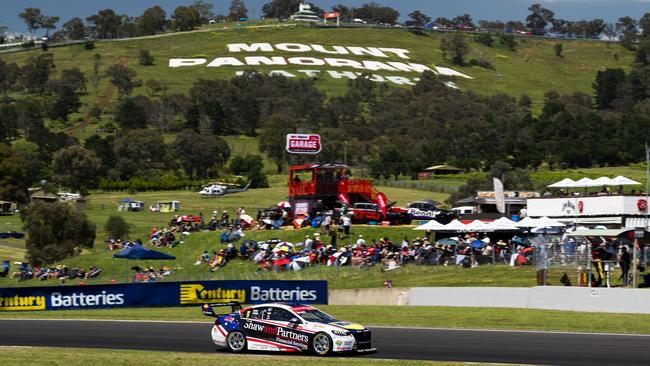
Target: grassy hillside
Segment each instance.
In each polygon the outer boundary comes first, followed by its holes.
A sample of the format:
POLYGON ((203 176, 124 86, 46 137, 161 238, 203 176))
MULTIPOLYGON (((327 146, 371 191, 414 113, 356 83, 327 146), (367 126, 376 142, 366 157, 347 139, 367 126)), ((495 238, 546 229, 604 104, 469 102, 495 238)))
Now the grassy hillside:
MULTIPOLYGON (((456 67, 443 58, 439 45, 442 35, 438 33, 413 34, 401 29, 321 29, 299 26, 215 29, 210 31, 174 34, 161 37, 143 38, 130 40, 97 42, 95 50, 85 51, 82 45, 52 48, 58 71, 77 66, 90 78, 93 72, 93 54, 101 54, 100 71, 104 71, 121 56, 128 56, 128 65, 136 70, 143 81, 153 79, 162 80, 171 92, 185 92, 197 78, 231 78, 236 70, 255 69, 266 71, 281 69, 294 72, 299 69, 351 71, 356 70, 326 66, 275 66, 237 67, 227 66, 216 68, 201 66, 174 68, 168 68, 168 58, 207 58, 208 62, 217 57, 278 56, 336 57, 363 60, 387 61, 378 57, 345 55, 328 55, 320 53, 289 53, 280 51, 248 53, 229 53, 226 46, 230 43, 246 43, 267 42, 272 44, 287 43, 319 44, 329 48, 334 45, 371 47, 402 48, 410 51, 411 61, 431 66, 441 66, 453 68, 474 78, 470 80, 460 79, 456 82, 461 88, 486 94, 500 92, 518 96, 526 93, 538 104, 546 91, 555 90, 561 93, 582 92, 591 93, 591 85, 598 70, 613 67, 626 68, 633 60, 632 54, 616 44, 565 40, 563 57, 555 56, 553 46, 558 41, 518 37, 518 51, 510 51, 499 45, 489 48, 476 43, 472 35, 465 35, 472 51, 467 59, 484 57, 495 66, 495 71, 474 67, 456 67), (149 50, 155 58, 155 66, 138 66, 139 49, 149 50)), ((346 79, 334 79, 324 74, 315 83, 329 94, 341 93, 345 89, 346 79)), ((83 98, 87 105, 93 105, 109 84, 105 76, 95 88, 90 82, 88 94, 83 98)), ((7 61, 23 62, 27 56, 41 52, 41 50, 0 55, 7 61)), ((376 74, 416 77, 413 73, 381 71, 376 74)), ((389 61, 405 61, 394 56, 389 61)), ((139 88, 135 93, 145 93, 144 88, 139 88)))

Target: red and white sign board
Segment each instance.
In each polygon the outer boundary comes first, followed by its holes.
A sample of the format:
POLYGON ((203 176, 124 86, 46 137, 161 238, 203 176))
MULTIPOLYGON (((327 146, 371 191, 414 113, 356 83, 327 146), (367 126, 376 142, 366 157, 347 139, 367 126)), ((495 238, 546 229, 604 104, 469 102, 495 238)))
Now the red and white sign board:
POLYGON ((286 138, 286 151, 293 154, 319 154, 322 148, 320 135, 314 134, 288 134, 286 138))

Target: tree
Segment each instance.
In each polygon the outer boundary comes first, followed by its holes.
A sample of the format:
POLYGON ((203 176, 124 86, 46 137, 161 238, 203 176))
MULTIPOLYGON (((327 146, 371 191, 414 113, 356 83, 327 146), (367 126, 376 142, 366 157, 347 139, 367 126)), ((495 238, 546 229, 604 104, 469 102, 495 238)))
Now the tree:
POLYGON ((54 101, 49 107, 47 113, 49 118, 53 120, 61 120, 66 121, 69 114, 77 111, 81 105, 79 97, 72 86, 61 80, 50 80, 47 88, 49 93, 54 95, 54 101))
POLYGON ((458 26, 471 29, 476 28, 475 24, 473 22, 472 18, 470 14, 465 13, 465 14, 457 16, 452 20, 453 25, 458 27, 458 26))
POLYGON ((422 13, 418 10, 415 10, 408 15, 410 19, 406 22, 406 25, 409 26, 419 28, 424 28, 427 24, 431 22, 431 17, 427 16, 427 15, 422 13))
POLYGON ((40 23, 41 28, 46 29, 46 37, 49 37, 49 31, 56 28, 56 23, 61 19, 57 16, 43 16, 40 23))
POLYGON ((117 38, 119 29, 122 23, 121 17, 116 14, 112 9, 105 9, 101 10, 96 14, 86 18, 87 21, 93 24, 93 30, 97 38, 103 38, 101 39, 112 38, 117 38))
POLYGON ((620 44, 627 49, 631 50, 635 50, 635 45, 638 38, 637 21, 629 16, 619 18, 617 25, 621 30, 622 36, 620 39, 620 44))
POLYGON ((74 91, 81 92, 86 92, 86 80, 85 75, 81 72, 79 68, 75 67, 74 68, 68 69, 63 70, 61 75, 60 80, 68 86, 70 86, 74 91))
POLYGON ((189 7, 197 12, 199 17, 199 24, 205 24, 209 22, 209 20, 213 19, 215 16, 213 12, 213 4, 202 0, 195 0, 189 7))
POLYGON ((180 162, 182 167, 189 176, 200 178, 207 178, 207 173, 209 168, 216 164, 223 165, 228 159, 230 155, 230 150, 227 143, 219 137, 210 134, 198 133, 189 129, 187 129, 178 133, 172 147, 173 154, 180 162))
POLYGON ((107 172, 115 166, 115 155, 113 149, 114 137, 110 135, 103 138, 98 135, 93 135, 85 140, 84 146, 88 151, 93 151, 99 160, 101 161, 100 176, 106 176, 107 172))
POLYGON ((88 189, 96 186, 98 179, 98 175, 101 162, 92 150, 88 150, 80 146, 71 146, 58 151, 53 155, 52 164, 53 177, 54 181, 62 185, 71 189, 72 191, 85 193, 88 189))
POLYGON ((107 220, 104 228, 110 238, 115 239, 124 239, 128 238, 129 233, 130 229, 130 225, 125 221, 123 217, 119 216, 111 215, 107 220))
POLYGON ((117 106, 115 114, 115 122, 119 124, 122 129, 137 129, 146 128, 148 119, 146 107, 142 104, 135 98, 123 98, 117 106))
POLYGON ((277 168, 277 172, 281 174, 283 165, 288 159, 288 154, 285 149, 286 134, 295 133, 296 129, 295 121, 286 115, 276 114, 269 117, 261 131, 259 139, 259 147, 261 151, 266 152, 268 157, 275 162, 277 168))
POLYGON ((443 56, 446 57, 447 54, 451 54, 453 63, 460 66, 464 66, 464 58, 469 52, 469 48, 464 39, 463 35, 459 33, 455 33, 450 35, 446 35, 441 39, 440 48, 443 52, 443 56))
POLYGON ((25 8, 23 12, 19 13, 19 18, 23 19, 30 33, 30 38, 33 39, 34 37, 34 32, 40 28, 41 23, 43 15, 41 14, 41 10, 38 8, 29 7, 25 8))
POLYGON ((18 121, 18 111, 16 105, 12 103, 0 102, 0 143, 7 141, 12 140, 19 137, 17 119, 18 121))
POLYGON ((300 0, 273 0, 262 7, 263 17, 268 18, 284 19, 288 18, 298 10, 299 4, 303 2, 300 0))
POLYGON ((52 54, 48 53, 43 53, 41 54, 29 56, 25 63, 20 70, 22 85, 31 92, 41 92, 43 91, 51 73, 55 67, 52 54))
POLYGON ((136 176, 145 177, 150 175, 161 174, 166 165, 167 146, 164 143, 163 136, 160 132, 143 129, 130 129, 121 131, 116 137, 113 146, 116 162, 114 169, 112 169, 109 175, 112 179, 118 179, 127 180, 131 177, 136 176))
POLYGON ((0 89, 6 97, 8 93, 14 86, 20 78, 20 67, 15 63, 9 63, 0 58, 0 89))
POLYGON ((27 255, 30 263, 35 266, 51 264, 81 252, 85 248, 92 248, 96 235, 94 225, 83 212, 75 210, 71 205, 60 202, 42 202, 38 201, 27 209, 21 211, 21 218, 28 233, 28 237, 26 241, 27 255))
POLYGON ((248 16, 247 9, 243 0, 232 0, 229 8, 229 12, 228 19, 232 21, 236 21, 243 18, 247 18, 248 16))
POLYGON ((527 9, 531 14, 526 17, 526 24, 533 34, 539 35, 543 35, 545 32, 546 26, 553 21, 554 13, 550 10, 543 7, 539 4, 534 4, 527 9))
POLYGON ((19 155, 7 144, 0 142, 0 171, 3 171, 0 175, 0 200, 13 201, 21 203, 25 203, 29 202, 29 198, 28 189, 32 182, 28 162, 19 155))
POLYGON ((562 56, 563 48, 563 44, 561 43, 556 43, 554 46, 554 51, 556 55, 556 56, 560 57, 564 57, 562 56))
POLYGON ((143 66, 150 66, 154 65, 154 58, 148 50, 141 49, 139 53, 139 64, 143 66))
POLYGON ((354 9, 355 17, 360 18, 368 22, 372 23, 395 24, 400 15, 398 11, 390 7, 380 5, 374 2, 371 2, 363 5, 359 8, 354 9))
POLYGON ((63 29, 65 34, 68 39, 75 40, 80 40, 85 38, 87 34, 86 28, 81 18, 77 17, 70 18, 70 20, 63 24, 63 29))
POLYGON ((7 28, 6 26, 0 24, 0 44, 6 43, 5 42, 6 38, 6 34, 7 28))
POLYGON ((481 33, 476 36, 476 41, 481 44, 482 44, 487 47, 492 47, 493 43, 494 43, 494 39, 490 33, 481 33))
POLYGON ((251 188, 264 188, 268 187, 268 182, 266 177, 262 172, 264 165, 263 158, 258 155, 252 155, 248 154, 244 156, 239 155, 234 157, 231 161, 229 165, 232 172, 237 175, 246 175, 250 181, 251 188))
POLYGON ((134 78, 138 75, 135 71, 131 69, 126 66, 119 64, 114 64, 108 68, 105 74, 111 78, 110 82, 117 87, 119 96, 123 97, 131 94, 132 90, 136 87, 140 85, 139 81, 134 78))
POLYGON ((625 70, 620 69, 607 69, 602 71, 598 71, 592 87, 593 87, 595 94, 595 100, 597 108, 600 110, 610 109, 612 106, 612 102, 616 99, 621 88, 626 80, 625 70))
POLYGON ((166 17, 166 13, 160 6, 156 5, 156 6, 146 9, 141 16, 137 20, 137 28, 138 34, 143 35, 151 35, 156 34, 163 31, 165 26, 167 23, 166 17))
POLYGON ((191 7, 179 6, 175 10, 172 16, 173 22, 173 26, 176 30, 183 31, 188 31, 193 29, 201 24, 201 17, 197 9, 191 7))

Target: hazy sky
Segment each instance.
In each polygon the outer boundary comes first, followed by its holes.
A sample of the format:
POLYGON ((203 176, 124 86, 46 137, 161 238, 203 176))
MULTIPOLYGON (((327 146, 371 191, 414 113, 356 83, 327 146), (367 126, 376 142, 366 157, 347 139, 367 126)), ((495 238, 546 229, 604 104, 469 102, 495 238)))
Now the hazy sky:
MULTIPOLYGON (((485 19, 494 20, 523 20, 527 14, 527 8, 534 2, 538 2, 555 12, 556 17, 572 20, 602 18, 609 22, 613 22, 620 17, 628 15, 638 19, 646 12, 650 12, 650 0, 478 0, 374 0, 375 2, 393 7, 400 11, 403 19, 410 12, 416 9, 420 10, 434 18, 440 16, 450 17, 469 12, 475 20, 485 19)), ((26 7, 38 7, 47 15, 55 15, 61 18, 59 26, 72 17, 78 16, 83 19, 101 9, 110 8, 121 14, 125 13, 133 16, 141 14, 145 8, 159 4, 170 14, 177 5, 189 5, 192 0, 0 0, 0 24, 7 26, 11 32, 27 32, 26 26, 16 15, 26 7)), ((332 5, 341 3, 350 6, 359 6, 371 0, 313 0, 312 2, 324 9, 329 9, 332 5)), ((259 17, 261 6, 271 0, 244 0, 249 10, 249 17, 259 17)), ((216 13, 225 13, 231 0, 206 0, 214 4, 216 13)))

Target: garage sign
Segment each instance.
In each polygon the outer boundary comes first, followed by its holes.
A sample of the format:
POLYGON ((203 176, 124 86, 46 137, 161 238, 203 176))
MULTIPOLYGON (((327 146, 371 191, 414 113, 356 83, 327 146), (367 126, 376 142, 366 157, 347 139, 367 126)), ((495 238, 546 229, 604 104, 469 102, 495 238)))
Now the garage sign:
POLYGON ((316 154, 320 153, 322 148, 320 135, 314 134, 288 134, 286 138, 286 151, 293 154, 316 154))

